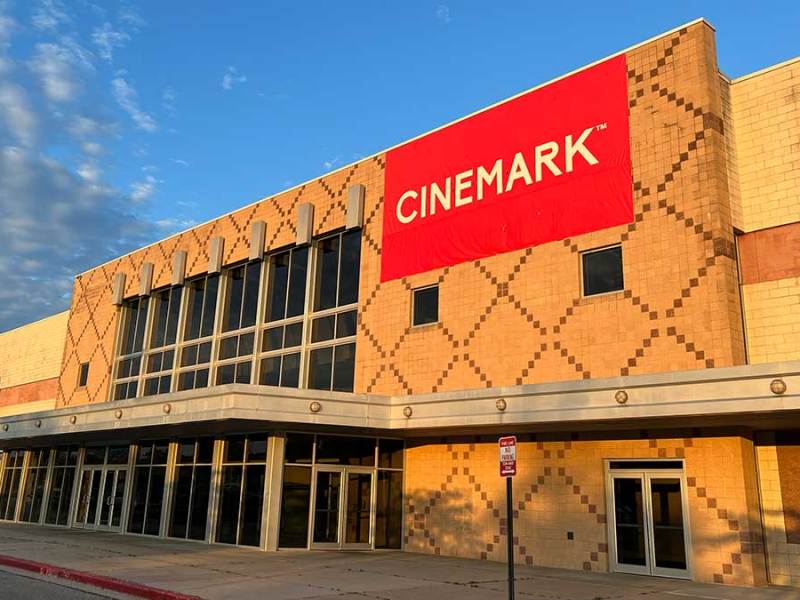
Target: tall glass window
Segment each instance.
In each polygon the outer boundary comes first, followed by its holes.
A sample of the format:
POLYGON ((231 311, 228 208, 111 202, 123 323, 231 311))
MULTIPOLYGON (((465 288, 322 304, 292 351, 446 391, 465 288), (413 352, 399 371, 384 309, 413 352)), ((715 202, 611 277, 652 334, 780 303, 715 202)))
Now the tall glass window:
POLYGON ((371 527, 374 519, 374 548, 400 548, 402 535, 402 499, 404 443, 400 440, 289 433, 286 437, 279 538, 279 548, 305 548, 310 543, 337 542, 339 525, 344 521, 344 543, 369 544, 371 527), (314 515, 314 531, 309 535, 309 524, 312 511, 314 515), (371 503, 373 485, 375 489, 374 515, 371 503), (316 477, 315 493, 312 498, 312 480, 316 477), (340 494, 340 487, 344 481, 348 487, 340 494))
POLYGON ((375 548, 401 549, 402 532, 403 464, 404 444, 402 440, 379 439, 375 529, 375 548))
POLYGON ((265 323, 267 324, 262 337, 258 382, 262 385, 289 387, 300 387, 300 348, 303 340, 309 248, 307 246, 290 250, 271 256, 268 265, 268 278, 269 284, 266 295, 265 323))
POLYGON ((22 476, 25 450, 15 450, 6 451, 6 459, 2 475, 2 484, 0 487, 0 520, 14 520, 16 515, 17 502, 18 500, 20 483, 22 476))
POLYGON ((38 523, 40 519, 44 498, 45 483, 47 475, 50 451, 46 449, 36 449, 29 451, 29 460, 27 465, 22 507, 20 517, 21 521, 38 523))
POLYGON ((193 279, 187 282, 186 287, 188 296, 183 341, 181 348, 177 390, 185 390, 208 387, 212 345, 219 284, 219 275, 213 274, 193 279))
POLYGON ((216 541, 223 543, 256 546, 260 546, 262 513, 266 476, 267 446, 267 435, 258 436, 231 436, 224 441, 224 447, 219 504, 217 515, 216 541))
POLYGON ((113 399, 122 400, 136 397, 138 392, 138 379, 140 375, 147 317, 148 304, 149 300, 146 296, 125 301, 122 307, 122 332, 120 350, 116 365, 116 380, 113 399))
POLYGON ((361 240, 360 231, 354 230, 321 240, 319 244, 315 276, 315 284, 308 370, 308 388, 352 392, 354 384, 355 358, 355 340, 357 324, 357 310, 361 240))
POLYGON ((78 447, 63 447, 55 449, 55 457, 45 519, 45 523, 56 525, 67 525, 78 457, 78 447))
POLYGON ((169 443, 164 441, 139 444, 137 451, 133 482, 133 489, 128 527, 128 532, 151 535, 158 535, 159 531, 162 511, 169 443))
POLYGON ((219 343, 218 359, 215 384, 220 385, 232 383, 251 383, 252 373, 252 358, 254 347, 261 266, 261 261, 255 261, 227 269, 225 275, 225 290, 222 314, 222 336, 219 343))
POLYGON ((153 317, 146 363, 146 377, 144 383, 144 395, 149 396, 158 394, 167 393, 171 390, 172 376, 172 370, 174 366, 177 333, 182 291, 182 287, 173 287, 155 292, 152 297, 152 305, 153 317))
POLYGON ((205 540, 212 473, 214 438, 201 438, 179 441, 177 463, 175 468, 172 505, 168 535, 172 537, 199 540, 205 540))
POLYGON ((311 486, 314 445, 314 435, 306 434, 289 434, 286 439, 280 521, 279 548, 304 548, 308 546, 309 512, 311 497, 311 486))

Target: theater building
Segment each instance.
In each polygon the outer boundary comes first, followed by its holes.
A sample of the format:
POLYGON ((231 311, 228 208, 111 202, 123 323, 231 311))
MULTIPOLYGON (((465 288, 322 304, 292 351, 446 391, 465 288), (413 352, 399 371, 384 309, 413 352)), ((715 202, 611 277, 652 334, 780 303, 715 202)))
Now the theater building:
POLYGON ((505 483, 498 473, 498 435, 518 436, 518 472, 514 479, 514 560, 522 564, 655 575, 739 585, 800 585, 800 127, 800 58, 731 80, 718 68, 714 29, 700 19, 409 141, 77 275, 68 313, 0 335, 0 520, 280 550, 291 549, 387 549, 498 561, 506 560, 505 483))

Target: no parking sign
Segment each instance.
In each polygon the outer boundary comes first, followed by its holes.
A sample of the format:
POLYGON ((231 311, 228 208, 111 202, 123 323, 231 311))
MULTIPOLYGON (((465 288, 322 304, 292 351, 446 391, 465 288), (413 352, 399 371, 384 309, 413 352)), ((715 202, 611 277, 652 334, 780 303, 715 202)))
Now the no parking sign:
POLYGON ((508 436, 499 438, 500 473, 501 477, 510 477, 516 475, 516 444, 517 440, 515 436, 508 436))

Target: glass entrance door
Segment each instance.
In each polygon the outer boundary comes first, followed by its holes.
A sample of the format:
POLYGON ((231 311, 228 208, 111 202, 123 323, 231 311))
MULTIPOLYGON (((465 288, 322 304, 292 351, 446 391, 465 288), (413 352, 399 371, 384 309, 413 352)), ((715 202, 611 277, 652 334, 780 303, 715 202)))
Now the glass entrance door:
POLYGON ((685 488, 681 471, 655 470, 637 472, 625 470, 609 471, 610 505, 614 508, 611 512, 612 562, 613 570, 621 572, 688 578, 690 574, 687 553, 689 547, 688 530, 685 523, 686 507, 685 488))
POLYGON ((372 544, 371 533, 374 514, 373 483, 373 474, 371 469, 363 469, 343 467, 323 467, 316 470, 315 475, 311 531, 312 535, 311 547, 319 549, 370 549, 372 544))
POLYGON ((96 467, 98 468, 85 468, 82 472, 75 526, 90 529, 116 530, 120 528, 127 477, 127 469, 96 467))

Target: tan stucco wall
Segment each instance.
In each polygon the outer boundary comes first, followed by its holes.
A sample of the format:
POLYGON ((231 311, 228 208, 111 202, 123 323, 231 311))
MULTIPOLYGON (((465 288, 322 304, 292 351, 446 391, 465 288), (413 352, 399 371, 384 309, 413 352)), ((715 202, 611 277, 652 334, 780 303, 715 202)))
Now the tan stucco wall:
POLYGON ((756 446, 758 466, 759 482, 762 506, 763 527, 765 532, 770 582, 774 584, 800 587, 800 544, 788 542, 786 527, 786 512, 791 511, 796 514, 799 507, 785 506, 781 486, 781 476, 774 436, 769 435, 756 446))
POLYGON ((730 85, 730 107, 735 143, 735 165, 728 172, 733 177, 738 176, 738 185, 732 185, 735 200, 740 202, 741 217, 734 220, 737 227, 747 232, 800 220, 800 57, 735 80, 730 85))
MULTIPOLYGON (((609 569, 609 549, 607 492, 604 467, 604 459, 659 458, 681 458, 685 460, 693 580, 740 585, 763 585, 766 581, 753 442, 739 437, 651 437, 647 439, 592 439, 591 434, 574 434, 557 440, 545 435, 518 436, 517 475, 513 481, 515 518, 515 561, 534 565, 604 572, 609 569), (568 540, 567 531, 574 532, 574 540, 568 540)), ((506 560, 505 510, 505 483, 498 473, 497 439, 482 438, 474 441, 459 440, 411 444, 406 453, 405 481, 406 505, 405 549, 409 551, 500 561, 506 560)))
POLYGON ((69 311, 63 312, 0 334, 0 390, 52 378, 58 378, 65 341, 69 311))
POLYGON ((749 363, 760 363, 800 359, 800 276, 783 279, 743 285, 743 303, 745 307, 749 359, 749 363))

